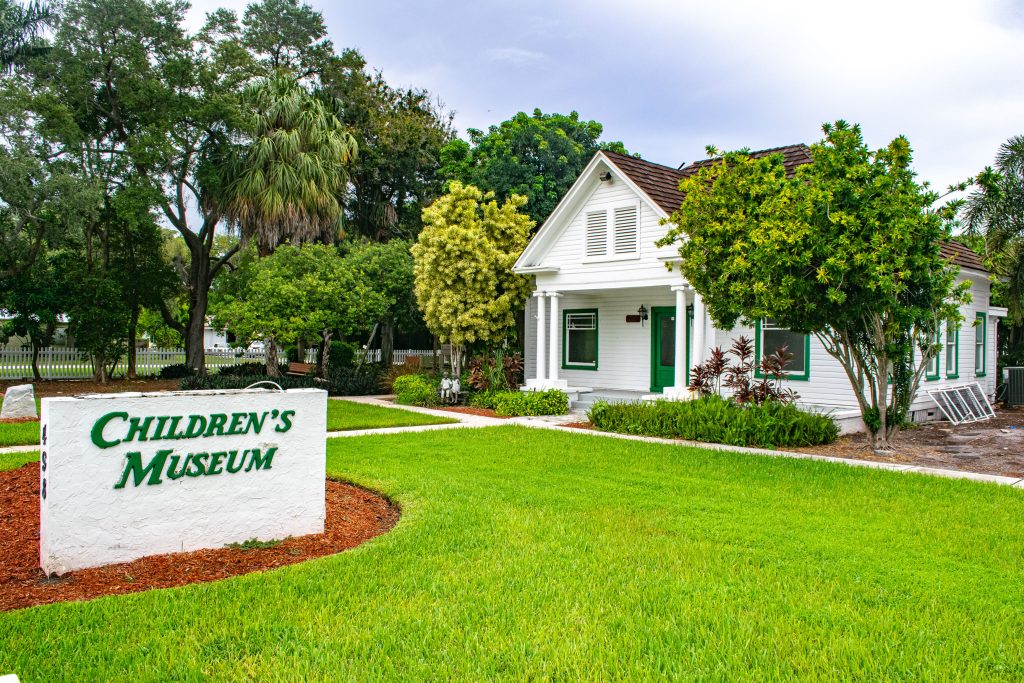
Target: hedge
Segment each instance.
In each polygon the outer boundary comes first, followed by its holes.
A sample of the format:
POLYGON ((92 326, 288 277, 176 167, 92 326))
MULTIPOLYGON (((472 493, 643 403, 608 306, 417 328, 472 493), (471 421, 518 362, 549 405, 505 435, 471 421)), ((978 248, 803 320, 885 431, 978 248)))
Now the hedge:
POLYGON ((742 405, 714 395, 688 401, 669 401, 621 403, 596 402, 587 415, 597 429, 613 432, 743 446, 778 447, 811 446, 834 442, 839 432, 836 422, 829 416, 805 411, 794 406, 772 401, 759 405, 742 405))

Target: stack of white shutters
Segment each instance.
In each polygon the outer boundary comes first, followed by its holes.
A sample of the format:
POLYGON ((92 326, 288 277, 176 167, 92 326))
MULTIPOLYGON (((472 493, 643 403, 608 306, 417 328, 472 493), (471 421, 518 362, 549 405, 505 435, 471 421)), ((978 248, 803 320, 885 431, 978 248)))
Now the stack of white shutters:
POLYGON ((638 232, 637 205, 618 207, 614 209, 614 225, 613 242, 614 255, 637 253, 638 232))
POLYGON ((599 257, 607 254, 607 213, 604 211, 595 211, 586 213, 586 257, 599 257))

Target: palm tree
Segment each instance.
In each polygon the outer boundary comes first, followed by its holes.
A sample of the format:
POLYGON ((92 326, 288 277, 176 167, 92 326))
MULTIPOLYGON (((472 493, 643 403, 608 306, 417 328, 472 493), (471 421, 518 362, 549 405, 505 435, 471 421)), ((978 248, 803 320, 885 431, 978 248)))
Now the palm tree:
POLYGON ((977 178, 977 188, 967 200, 964 215, 968 234, 984 238, 985 250, 998 275, 1005 279, 1009 318, 1019 327, 1024 321, 1024 134, 1010 138, 998 151, 995 169, 988 167, 977 178))
POLYGON ((51 24, 54 16, 49 6, 36 0, 24 6, 10 0, 0 0, 0 72, 9 74, 20 59, 44 53, 47 48, 40 38, 43 29, 51 24))
POLYGON ((266 255, 285 240, 295 244, 311 241, 333 242, 341 217, 340 197, 347 179, 346 168, 358 152, 356 141, 331 110, 331 106, 284 71, 248 87, 243 96, 251 113, 243 126, 247 142, 233 160, 226 191, 225 209, 229 222, 239 230, 243 238, 256 240, 260 253, 266 255))

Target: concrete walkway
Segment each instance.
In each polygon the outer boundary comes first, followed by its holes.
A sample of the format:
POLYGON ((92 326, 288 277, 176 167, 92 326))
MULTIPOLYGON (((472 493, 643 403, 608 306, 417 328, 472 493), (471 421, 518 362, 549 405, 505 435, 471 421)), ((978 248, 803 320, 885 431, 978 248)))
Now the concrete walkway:
MULTIPOLYGON (((609 438, 676 446, 685 446, 709 450, 717 450, 751 455, 823 461, 850 466, 921 474, 999 484, 1024 489, 1024 478, 1019 478, 962 471, 852 459, 802 453, 630 435, 566 427, 566 423, 577 422, 584 418, 578 415, 508 418, 495 418, 413 406, 396 406, 388 396, 365 396, 361 397, 336 397, 329 400, 342 400, 457 420, 455 423, 327 432, 327 439, 369 435, 405 433, 515 425, 531 428, 546 429, 599 438, 609 438)), ((28 446, 0 447, 0 454, 36 451, 38 447, 28 446)))

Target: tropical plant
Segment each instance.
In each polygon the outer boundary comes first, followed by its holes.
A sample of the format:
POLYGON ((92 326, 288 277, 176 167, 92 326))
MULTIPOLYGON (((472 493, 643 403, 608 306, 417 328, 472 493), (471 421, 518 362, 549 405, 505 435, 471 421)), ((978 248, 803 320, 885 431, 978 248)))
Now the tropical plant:
POLYGON ((701 396, 718 395, 722 387, 732 390, 732 399, 739 404, 759 405, 769 401, 793 403, 800 397, 796 392, 781 385, 786 375, 785 369, 794 357, 785 346, 765 355, 756 363, 754 357, 754 344, 748 337, 740 336, 734 340, 730 349, 724 352, 718 347, 711 349, 708 360, 692 368, 690 390, 701 396), (735 362, 730 363, 727 356, 735 357, 735 362))
POLYGON ((939 254, 940 242, 949 238, 948 213, 934 208, 940 196, 915 180, 909 141, 899 136, 886 147, 872 152, 864 143, 860 128, 841 121, 823 126, 825 138, 809 148, 812 161, 789 174, 781 154, 753 157, 745 151, 728 153, 679 183, 685 197, 660 245, 678 245, 682 273, 703 297, 717 326, 728 330, 737 322, 770 318, 780 326, 814 335, 845 371, 876 451, 889 450, 929 364, 940 350, 934 339, 942 321, 959 321, 959 306, 969 299, 969 283, 955 284, 958 270, 939 254))
POLYGON ((34 0, 23 5, 11 0, 0 0, 0 71, 10 73, 18 62, 26 58, 43 54, 46 50, 46 45, 41 37, 42 31, 53 23, 54 14, 49 4, 34 0))
POLYGON ((244 240, 253 239, 264 256, 285 241, 295 244, 311 241, 333 244, 338 232, 341 209, 339 198, 346 180, 345 166, 357 155, 356 142, 323 100, 313 95, 298 81, 286 72, 279 72, 246 88, 242 100, 245 113, 241 127, 246 141, 230 162, 224 204, 228 223, 238 228, 244 240))

